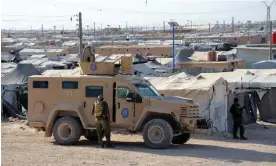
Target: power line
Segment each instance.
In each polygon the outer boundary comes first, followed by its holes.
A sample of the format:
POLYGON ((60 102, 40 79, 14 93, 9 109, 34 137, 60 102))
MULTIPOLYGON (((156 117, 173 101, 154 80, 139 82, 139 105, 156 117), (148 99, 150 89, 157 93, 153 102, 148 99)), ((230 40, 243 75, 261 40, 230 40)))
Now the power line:
POLYGON ((7 14, 2 14, 2 16, 9 16, 9 17, 13 16, 11 17, 16 16, 14 17, 21 16, 30 17, 45 18, 60 17, 69 17, 73 15, 63 15, 55 16, 57 15, 49 16, 50 15, 46 16, 32 15, 21 15, 7 14))
POLYGON ((64 20, 66 19, 60 20, 38 20, 24 19, 14 19, 12 20, 0 20, 3 22, 18 22, 22 21, 31 22, 54 22, 61 21, 59 22, 64 21, 72 22, 68 19, 64 20))
MULTIPOLYGON (((113 12, 122 13, 126 13, 124 12, 132 13, 149 14, 156 14, 173 15, 193 15, 214 14, 225 13, 241 11, 241 9, 230 10, 228 11, 223 10, 219 11, 209 11, 203 12, 205 11, 197 12, 167 12, 149 11, 141 11, 132 9, 116 8, 101 8, 89 7, 86 9, 90 11, 105 12, 110 12, 115 13, 113 12)), ((33 16, 36 17, 40 17, 44 18, 49 17, 66 17, 71 15, 62 15, 60 16, 33 16)), ((7 14, 3 14, 3 16, 25 16, 34 17, 30 15, 19 15, 7 14)))

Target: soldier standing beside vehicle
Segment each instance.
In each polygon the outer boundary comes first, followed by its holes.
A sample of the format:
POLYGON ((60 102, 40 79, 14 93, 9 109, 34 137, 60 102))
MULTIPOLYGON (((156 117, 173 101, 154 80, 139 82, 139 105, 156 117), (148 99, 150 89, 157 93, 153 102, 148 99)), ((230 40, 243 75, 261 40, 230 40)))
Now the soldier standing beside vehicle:
POLYGON ((108 147, 112 147, 112 145, 110 139, 111 132, 110 131, 110 117, 108 105, 106 101, 104 101, 104 99, 102 95, 100 95, 95 102, 92 109, 92 114, 95 115, 96 129, 97 129, 98 141, 100 145, 104 148, 104 144, 102 140, 105 135, 106 141, 106 146, 108 147))
POLYGON ((242 116, 243 110, 245 107, 240 108, 242 107, 240 106, 238 98, 236 98, 234 99, 234 103, 231 107, 230 111, 232 115, 233 123, 233 138, 235 139, 239 139, 239 137, 237 135, 238 127, 240 131, 240 139, 245 140, 247 140, 246 136, 245 138, 244 135, 245 130, 244 128, 242 120, 242 116))

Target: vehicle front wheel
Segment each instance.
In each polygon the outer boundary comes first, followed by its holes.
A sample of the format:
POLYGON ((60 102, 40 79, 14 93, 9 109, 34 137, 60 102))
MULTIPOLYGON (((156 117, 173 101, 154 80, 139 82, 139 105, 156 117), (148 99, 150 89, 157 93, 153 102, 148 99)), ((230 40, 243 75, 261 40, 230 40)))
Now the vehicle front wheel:
POLYGON ((173 130, 170 124, 166 121, 162 119, 153 119, 149 121, 148 121, 144 127, 143 130, 143 138, 145 143, 147 147, 154 149, 162 149, 166 148, 171 144, 173 137, 173 130))
POLYGON ((80 124, 75 118, 71 117, 62 117, 56 121, 54 125, 53 132, 54 138, 57 142, 58 143, 62 145, 69 145, 77 143, 79 140, 81 135, 82 129, 80 124))
POLYGON ((172 143, 175 144, 183 144, 187 142, 190 138, 191 137, 191 133, 181 133, 183 134, 173 137, 172 143))

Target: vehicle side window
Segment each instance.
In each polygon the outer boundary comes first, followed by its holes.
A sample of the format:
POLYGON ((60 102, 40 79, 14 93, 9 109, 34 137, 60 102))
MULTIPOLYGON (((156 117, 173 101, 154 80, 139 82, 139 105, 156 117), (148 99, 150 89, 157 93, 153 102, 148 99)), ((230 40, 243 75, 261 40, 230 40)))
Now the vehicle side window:
POLYGON ((129 90, 129 88, 125 87, 117 87, 117 97, 120 98, 127 98, 127 94, 132 91, 129 90))
POLYGON ((38 88, 47 89, 48 87, 48 81, 33 81, 33 88, 38 88))
POLYGON ((65 89, 78 89, 78 82, 76 81, 63 81, 62 84, 62 88, 65 89))
POLYGON ((85 96, 88 97, 94 98, 100 96, 98 95, 103 95, 103 87, 101 86, 86 86, 85 92, 85 96))

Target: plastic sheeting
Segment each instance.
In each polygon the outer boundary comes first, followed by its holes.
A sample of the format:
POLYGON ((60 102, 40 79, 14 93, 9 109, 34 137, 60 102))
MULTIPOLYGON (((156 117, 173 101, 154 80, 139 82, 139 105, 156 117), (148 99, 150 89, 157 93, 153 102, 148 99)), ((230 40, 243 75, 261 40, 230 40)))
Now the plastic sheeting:
POLYGON ((28 77, 34 75, 40 75, 41 73, 31 64, 18 64, 16 68, 12 71, 1 78, 2 85, 19 84, 27 84, 28 82, 28 77))
POLYGON ((4 62, 8 62, 12 61, 15 56, 15 55, 12 54, 8 52, 1 52, 1 62, 6 61, 4 62))
POLYGON ((134 71, 136 71, 143 74, 148 75, 156 73, 154 71, 154 70, 149 67, 145 64, 137 64, 135 65, 134 66, 134 71))
POLYGON ((16 68, 17 64, 12 62, 8 62, 10 63, 1 63, 1 77, 5 76, 5 75, 15 69, 13 68, 16 68))
MULTIPOLYGON (((193 54, 194 51, 192 49, 180 47, 176 47, 175 60, 175 64, 182 62, 187 62, 192 60, 188 58, 193 54)), ((168 62, 164 65, 171 67, 173 66, 173 59, 170 59, 172 60, 168 62)))
POLYGON ((276 60, 268 60, 266 61, 262 61, 255 63, 252 64, 252 69, 276 69, 276 60))

